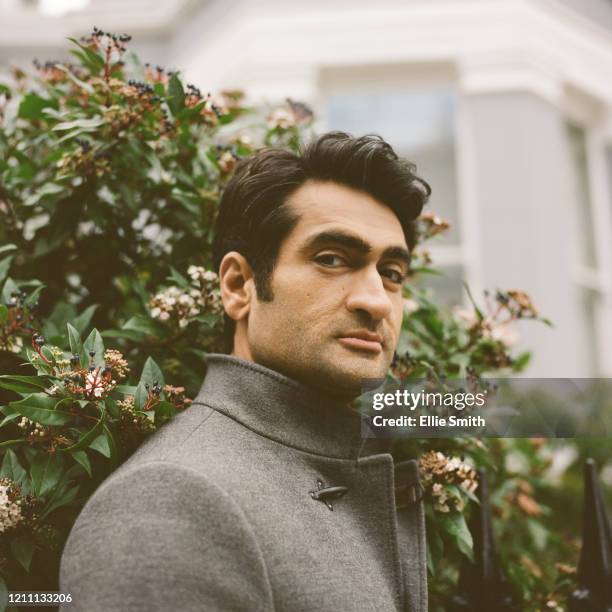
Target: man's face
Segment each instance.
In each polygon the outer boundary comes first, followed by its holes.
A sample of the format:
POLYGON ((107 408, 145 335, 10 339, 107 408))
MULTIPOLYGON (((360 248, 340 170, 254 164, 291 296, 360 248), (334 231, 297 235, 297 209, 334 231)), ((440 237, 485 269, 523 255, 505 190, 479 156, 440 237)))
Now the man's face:
POLYGON ((400 332, 403 310, 402 284, 408 269, 409 254, 401 224, 391 209, 366 194, 335 183, 309 181, 294 193, 287 204, 300 218, 295 227, 281 244, 271 283, 274 298, 270 303, 253 299, 248 316, 247 339, 254 361, 343 400, 349 400, 360 394, 362 379, 383 377, 391 363, 400 332))

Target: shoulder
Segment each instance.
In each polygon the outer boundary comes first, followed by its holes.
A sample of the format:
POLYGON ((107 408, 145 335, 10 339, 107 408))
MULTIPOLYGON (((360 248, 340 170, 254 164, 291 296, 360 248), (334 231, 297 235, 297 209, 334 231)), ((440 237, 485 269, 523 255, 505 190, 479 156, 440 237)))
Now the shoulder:
POLYGON ((222 527, 221 523, 232 517, 234 525, 241 522, 248 532, 249 527, 241 508, 223 488, 208 478, 201 472, 176 462, 153 460, 123 466, 106 479, 93 494, 84 507, 73 528, 75 534, 92 528, 102 536, 105 529, 130 528, 138 529, 145 527, 150 531, 181 526, 203 531, 222 527))
MULTIPOLYGON (((154 460, 123 467, 104 482, 89 500, 72 528, 62 556, 60 571, 60 584, 64 590, 77 593, 84 609, 86 602, 106 602, 114 609, 139 609, 148 600, 150 609, 165 609, 159 603, 165 599, 164 591, 176 590, 177 581, 181 582, 182 601, 192 601, 192 597, 216 597, 233 599, 232 591, 239 592, 236 575, 248 575, 242 596, 248 600, 256 592, 255 600, 267 599, 269 589, 264 559, 254 532, 243 512, 228 493, 201 473, 175 462, 154 460), (138 592, 141 604, 130 607, 126 602, 138 592), (210 576, 210 584, 204 584, 201 575, 210 576)), ((96 603, 91 609, 103 609, 101 603, 96 603)))
POLYGON ((200 404, 194 404, 178 414, 147 439, 125 463, 125 467, 154 460, 164 460, 172 456, 191 438, 200 436, 205 430, 206 423, 215 415, 215 411, 210 407, 200 404))
POLYGON ((238 421, 202 403, 195 403, 186 410, 164 425, 143 444, 118 470, 124 471, 151 461, 163 461, 185 467, 193 473, 200 473, 225 488, 233 476, 251 472, 254 458, 265 456, 270 451, 270 447, 277 447, 269 439, 256 433, 238 421))
POLYGON ((171 497, 176 501, 185 501, 183 497, 192 498, 201 493, 210 501, 227 496, 220 487, 211 481, 201 472, 176 461, 151 459, 153 460, 142 460, 129 464, 127 462, 107 478, 94 493, 91 499, 98 497, 108 497, 111 491, 117 505, 124 505, 127 500, 133 498, 138 504, 148 503, 155 506, 163 505, 165 500, 171 497))

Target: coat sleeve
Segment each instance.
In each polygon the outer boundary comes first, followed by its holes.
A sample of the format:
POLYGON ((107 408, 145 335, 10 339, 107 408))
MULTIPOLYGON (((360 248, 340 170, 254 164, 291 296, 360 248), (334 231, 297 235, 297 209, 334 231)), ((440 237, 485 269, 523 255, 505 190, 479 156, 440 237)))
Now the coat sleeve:
POLYGON ((133 467, 112 476, 100 486, 87 503, 73 527, 63 552, 60 569, 60 592, 72 594, 72 603, 65 606, 71 612, 199 610, 273 610, 273 603, 270 585, 263 557, 251 527, 240 508, 227 493, 194 470, 168 462, 156 461, 133 467))

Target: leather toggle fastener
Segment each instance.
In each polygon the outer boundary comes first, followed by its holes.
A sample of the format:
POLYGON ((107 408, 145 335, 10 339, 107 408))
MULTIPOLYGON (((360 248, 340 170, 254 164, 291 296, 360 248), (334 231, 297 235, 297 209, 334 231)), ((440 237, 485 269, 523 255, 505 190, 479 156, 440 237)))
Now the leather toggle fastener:
POLYGON ((395 486, 396 509, 402 509, 418 503, 424 498, 424 489, 420 482, 406 484, 395 486))
POLYGON ((397 510, 405 509, 420 503, 424 495, 424 488, 420 481, 420 476, 418 464, 417 460, 405 460, 394 465, 394 483, 395 504, 397 510))
POLYGON ((316 483, 318 488, 309 492, 312 498, 316 500, 321 501, 328 507, 331 512, 333 510, 332 500, 338 499, 346 494, 349 488, 345 486, 328 486, 326 487, 322 481, 318 479, 316 483))

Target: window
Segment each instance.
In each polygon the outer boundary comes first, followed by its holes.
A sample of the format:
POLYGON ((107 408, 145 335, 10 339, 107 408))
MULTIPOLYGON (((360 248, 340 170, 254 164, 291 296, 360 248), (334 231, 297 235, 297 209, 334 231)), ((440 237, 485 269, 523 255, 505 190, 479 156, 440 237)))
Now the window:
POLYGON ((574 123, 568 123, 566 126, 570 157, 573 170, 573 186, 574 190, 573 197, 574 206, 572 211, 577 251, 576 255, 578 264, 589 268, 593 270, 597 269, 597 264, 592 203, 587 155, 586 134, 584 128, 574 123))
MULTIPOLYGON (((325 112, 327 129, 337 129, 346 131, 357 136, 369 133, 379 134, 392 145, 397 153, 415 163, 417 167, 417 173, 431 184, 432 195, 426 209, 450 221, 451 229, 443 236, 435 239, 426 246, 431 252, 434 262, 445 273, 445 277, 436 277, 435 297, 444 304, 457 304, 462 302, 462 293, 461 228, 459 224, 455 153, 455 125, 456 97, 454 91, 447 87, 391 87, 381 89, 374 87, 365 91, 356 87, 329 94, 326 98, 325 112)), ((431 283, 423 282, 428 288, 431 283)))
POLYGON ((566 130, 570 164, 570 183, 572 187, 572 209, 574 277, 577 286, 583 320, 578 323, 587 348, 588 369, 595 375, 610 371, 612 364, 612 354, 603 337, 612 324, 612 281, 610 248, 612 196, 609 189, 612 176, 612 154, 598 136, 597 127, 587 128, 573 120, 566 124, 566 130))

